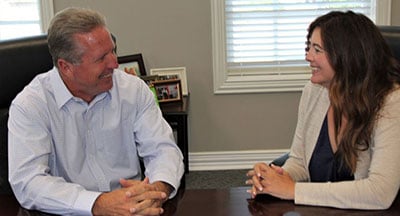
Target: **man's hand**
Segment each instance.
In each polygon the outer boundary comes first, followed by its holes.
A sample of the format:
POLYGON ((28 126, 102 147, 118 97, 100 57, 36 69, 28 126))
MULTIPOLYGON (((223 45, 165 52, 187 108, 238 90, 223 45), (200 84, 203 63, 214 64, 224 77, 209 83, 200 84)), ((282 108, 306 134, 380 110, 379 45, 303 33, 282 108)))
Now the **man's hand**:
MULTIPOLYGON (((150 185, 155 188, 151 188, 156 191, 165 193, 165 198, 161 200, 160 199, 156 200, 144 200, 148 203, 151 203, 151 206, 147 207, 148 208, 161 208, 164 202, 167 201, 170 194, 173 190, 172 186, 164 182, 160 181, 156 181, 151 184, 150 185)), ((134 185, 138 181, 132 180, 126 180, 122 179, 120 182, 123 188, 128 188, 134 185)), ((145 212, 147 212, 146 208, 141 208, 142 209, 137 208, 135 212, 141 215, 145 212)), ((146 177, 144 181, 148 182, 148 178, 146 177)), ((128 191, 128 195, 131 196, 131 192, 128 191)))
POLYGON ((120 182, 123 188, 110 192, 101 194, 97 199, 94 204, 92 210, 93 215, 159 215, 163 213, 161 206, 163 202, 167 197, 166 193, 162 191, 158 191, 156 186, 148 183, 150 182, 147 177, 144 181, 131 180, 127 180, 121 179, 120 182))
POLYGON ((124 71, 129 74, 133 74, 131 75, 137 76, 137 75, 136 71, 134 67, 129 67, 131 68, 124 67, 124 71))

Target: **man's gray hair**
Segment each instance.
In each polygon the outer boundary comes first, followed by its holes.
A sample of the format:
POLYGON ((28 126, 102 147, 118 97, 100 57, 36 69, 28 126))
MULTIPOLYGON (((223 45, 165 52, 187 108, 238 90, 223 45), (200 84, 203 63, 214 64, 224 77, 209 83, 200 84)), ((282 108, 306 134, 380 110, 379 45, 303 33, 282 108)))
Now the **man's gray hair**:
POLYGON ((106 24, 104 16, 97 12, 89 9, 77 8, 67 8, 57 13, 52 20, 49 27, 47 37, 50 54, 52 55, 53 60, 53 64, 58 68, 57 61, 59 58, 63 59, 74 64, 78 64, 81 63, 81 59, 84 52, 83 48, 75 41, 74 34, 87 33, 98 27, 105 27, 106 24))

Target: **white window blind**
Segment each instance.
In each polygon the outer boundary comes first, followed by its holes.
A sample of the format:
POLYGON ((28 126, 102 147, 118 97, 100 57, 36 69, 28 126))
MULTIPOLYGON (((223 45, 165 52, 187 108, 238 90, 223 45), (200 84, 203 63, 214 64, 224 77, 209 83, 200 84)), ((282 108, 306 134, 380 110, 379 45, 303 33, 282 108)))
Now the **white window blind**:
POLYGON ((5 40, 9 39, 29 36, 38 35, 45 33, 47 29, 49 21, 53 15, 53 0, 0 0, 0 40, 5 40))
POLYGON ((310 76, 308 64, 305 60, 305 43, 308 25, 317 17, 330 11, 335 10, 345 11, 350 10, 364 14, 375 21, 377 16, 377 6, 375 0, 360 0, 356 1, 340 0, 302 0, 211 0, 213 7, 213 47, 214 93, 223 93, 263 92, 278 91, 300 91, 310 76))

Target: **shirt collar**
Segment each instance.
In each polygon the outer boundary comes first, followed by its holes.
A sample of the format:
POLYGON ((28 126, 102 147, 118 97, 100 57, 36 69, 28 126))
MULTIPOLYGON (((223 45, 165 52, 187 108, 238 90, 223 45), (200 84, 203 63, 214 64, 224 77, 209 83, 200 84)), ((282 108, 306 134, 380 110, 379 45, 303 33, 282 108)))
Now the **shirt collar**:
POLYGON ((57 68, 56 67, 52 67, 54 68, 51 70, 50 78, 54 96, 58 107, 59 109, 64 105, 71 99, 74 97, 68 89, 61 78, 61 77, 57 68))

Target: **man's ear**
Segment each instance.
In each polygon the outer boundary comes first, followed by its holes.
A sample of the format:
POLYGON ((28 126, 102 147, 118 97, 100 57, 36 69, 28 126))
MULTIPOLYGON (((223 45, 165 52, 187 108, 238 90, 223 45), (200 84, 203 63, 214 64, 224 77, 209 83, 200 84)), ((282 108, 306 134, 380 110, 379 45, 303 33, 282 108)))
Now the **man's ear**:
POLYGON ((60 73, 61 73, 65 76, 71 76, 73 71, 72 68, 73 70, 73 64, 63 59, 58 59, 57 62, 58 68, 60 73))

